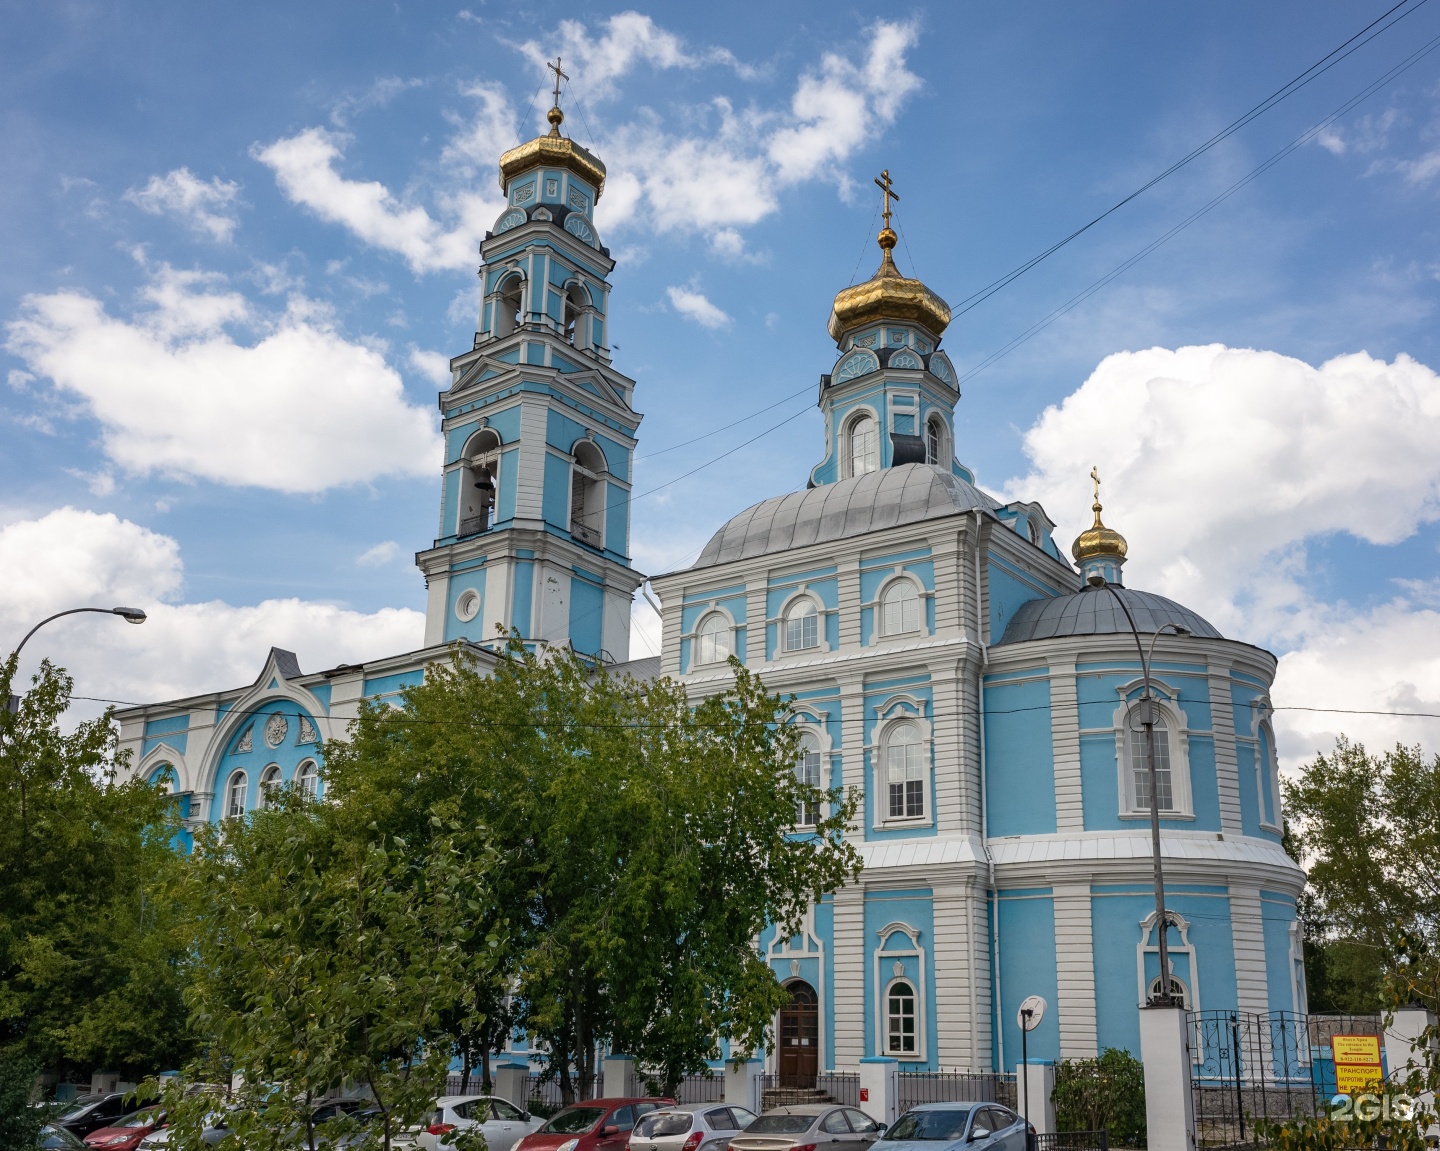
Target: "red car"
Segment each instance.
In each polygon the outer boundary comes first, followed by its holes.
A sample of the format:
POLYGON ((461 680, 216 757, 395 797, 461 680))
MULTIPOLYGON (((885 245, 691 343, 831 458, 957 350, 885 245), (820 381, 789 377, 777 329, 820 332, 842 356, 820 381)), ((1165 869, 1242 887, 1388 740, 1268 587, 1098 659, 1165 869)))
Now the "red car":
POLYGON ((525 1136, 516 1144, 514 1151, 625 1151, 630 1134, 640 1116, 657 1109, 675 1103, 673 1099, 651 1097, 594 1099, 569 1105, 555 1114, 538 1130, 525 1136))
POLYGON ((86 1136, 84 1142, 87 1147, 100 1151, 135 1151, 140 1141, 157 1129, 166 1126, 167 1112, 161 1107, 148 1107, 130 1114, 108 1126, 97 1129, 86 1136))

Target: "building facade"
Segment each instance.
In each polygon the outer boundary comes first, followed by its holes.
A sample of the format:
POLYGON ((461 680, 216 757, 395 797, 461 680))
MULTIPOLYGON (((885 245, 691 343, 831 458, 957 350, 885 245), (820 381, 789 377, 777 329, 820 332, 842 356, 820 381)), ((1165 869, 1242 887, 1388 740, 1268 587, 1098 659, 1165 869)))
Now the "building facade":
MULTIPOLYGON (((1051 1007, 1028 1043, 1032 1058, 1087 1058, 1110 1046, 1139 1052, 1139 1008, 1160 986, 1149 824, 1150 782, 1135 719, 1144 685, 1131 616, 1152 662, 1171 987, 1192 1009, 1305 1010, 1298 898, 1304 876, 1282 850, 1277 768, 1268 697, 1276 660, 1165 598, 1123 587, 1124 539, 1096 518, 1065 558, 1040 505, 988 496, 956 457, 957 374, 940 346, 950 313, 940 296, 894 267, 888 209, 877 275, 837 295, 829 326, 838 357, 819 385, 826 440, 805 490, 761 502, 721 526, 692 567, 653 579, 664 619, 661 660, 627 663, 631 672, 677 676, 697 698, 726 688, 732 655, 794 701, 805 750, 795 769, 811 784, 860 790, 854 840, 866 864, 858 881, 818 903, 794 937, 768 932, 759 943, 792 998, 778 1021, 771 1069, 799 1080, 873 1056, 894 1056, 908 1069, 1012 1069, 1019 1057, 1018 1003, 1039 993, 1051 1007)), ((451 361, 452 385, 439 396, 445 447, 439 535, 416 559, 428 586, 424 648, 386 659, 303 674, 293 654, 273 648, 253 684, 120 712, 121 738, 140 776, 171 783, 192 827, 252 811, 271 782, 323 792, 324 744, 342 737, 362 698, 392 698, 459 642, 484 662, 499 631, 626 664, 631 601, 643 578, 629 560, 631 470, 639 423, 632 382, 610 364, 608 256, 592 216, 604 188, 604 164, 563 135, 556 107, 551 132, 505 153, 499 165, 508 205, 482 246, 483 300, 473 347, 451 361)))

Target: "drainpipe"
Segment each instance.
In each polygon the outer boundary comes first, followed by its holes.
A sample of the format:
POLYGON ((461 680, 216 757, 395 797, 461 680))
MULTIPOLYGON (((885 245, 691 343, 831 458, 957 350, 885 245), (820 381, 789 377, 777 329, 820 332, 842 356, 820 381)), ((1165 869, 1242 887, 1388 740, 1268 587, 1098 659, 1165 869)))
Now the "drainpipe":
POLYGON ((988 645, 984 640, 981 587, 980 542, 983 515, 979 509, 974 509, 976 532, 974 555, 976 602, 976 640, 980 647, 981 667, 977 679, 977 724, 980 778, 981 843, 988 869, 988 892, 991 909, 991 960, 994 1022, 996 1029, 998 1071, 1004 1072, 1003 1017, 999 955, 1000 929, 995 864, 988 846, 988 812, 986 748, 984 718, 984 676, 988 667, 988 645))

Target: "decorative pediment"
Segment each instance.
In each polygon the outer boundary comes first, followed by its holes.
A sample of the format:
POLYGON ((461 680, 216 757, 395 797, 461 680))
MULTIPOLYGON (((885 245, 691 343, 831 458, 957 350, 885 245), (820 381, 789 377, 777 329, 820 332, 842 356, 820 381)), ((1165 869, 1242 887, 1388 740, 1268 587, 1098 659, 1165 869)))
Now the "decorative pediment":
POLYGON ((832 377, 835 383, 841 383, 877 371, 880 366, 878 357, 867 349, 856 348, 843 357, 837 365, 832 377))
POLYGON ((598 237, 586 218, 578 213, 572 213, 566 216, 563 227, 565 231, 571 234, 592 248, 599 248, 598 237))
POLYGON ((497 235, 520 226, 527 222, 527 213, 519 207, 507 210, 497 221, 492 232, 497 235))
POLYGON ((957 378, 954 368, 944 352, 934 352, 929 357, 928 370, 936 377, 953 387, 957 386, 956 382, 957 378))

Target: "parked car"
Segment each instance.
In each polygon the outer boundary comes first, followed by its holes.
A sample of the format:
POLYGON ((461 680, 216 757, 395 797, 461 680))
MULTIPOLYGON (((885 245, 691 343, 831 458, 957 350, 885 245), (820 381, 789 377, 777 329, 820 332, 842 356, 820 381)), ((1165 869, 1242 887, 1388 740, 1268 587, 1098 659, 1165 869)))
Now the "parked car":
POLYGON ((506 1100, 485 1095, 457 1095, 438 1098, 432 1114, 425 1120, 416 1136, 416 1145, 426 1151, 443 1151, 443 1137, 453 1131, 479 1126, 483 1134, 488 1151, 510 1151, 521 1138, 539 1129, 545 1121, 530 1114, 506 1100))
MULTIPOLYGON (((215 1111, 206 1116, 201 1135, 202 1140, 207 1147, 214 1146, 230 1136, 230 1132, 225 1114, 219 1111, 215 1111)), ((168 1125, 153 1131, 142 1139, 138 1145, 138 1151, 163 1151, 170 1146, 173 1129, 168 1125)))
POLYGON ((41 1128, 39 1147, 43 1151, 85 1151, 85 1146, 79 1138, 64 1128, 52 1124, 48 1124, 41 1128))
POLYGON ((84 1138, 85 1145, 98 1151, 135 1151, 142 1140, 156 1130, 165 1126, 167 1113, 163 1107, 152 1106, 141 1109, 123 1117, 109 1126, 98 1128, 84 1138))
POLYGON ((988 1103, 948 1102, 919 1105, 901 1116, 875 1147, 875 1151, 947 1151, 951 1148, 967 1151, 1024 1151, 1027 1145, 1026 1125, 1023 1119, 1004 1106, 988 1103))
POLYGON ((515 1151, 624 1151, 629 1137, 639 1118, 662 1107, 674 1106, 675 1100, 667 1098, 634 1097, 598 1099, 572 1104, 559 1111, 536 1131, 523 1137, 515 1146, 515 1151))
POLYGON ((87 1095, 77 1098, 66 1111, 53 1121, 53 1125, 64 1129, 82 1139, 88 1134, 125 1116, 133 1107, 126 1102, 126 1093, 113 1092, 87 1095))
POLYGON ((788 1106, 772 1109, 758 1117, 729 1142, 731 1151, 866 1151, 884 1132, 884 1126, 858 1110, 831 1103, 788 1106))
POLYGON ((725 1151, 733 1137, 755 1120, 756 1116, 744 1108, 722 1104, 708 1103, 704 1104, 683 1104, 660 1109, 642 1117, 637 1123, 628 1143, 628 1151, 725 1151))

